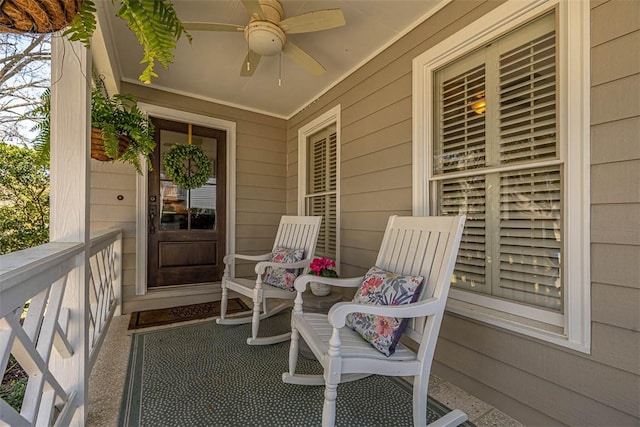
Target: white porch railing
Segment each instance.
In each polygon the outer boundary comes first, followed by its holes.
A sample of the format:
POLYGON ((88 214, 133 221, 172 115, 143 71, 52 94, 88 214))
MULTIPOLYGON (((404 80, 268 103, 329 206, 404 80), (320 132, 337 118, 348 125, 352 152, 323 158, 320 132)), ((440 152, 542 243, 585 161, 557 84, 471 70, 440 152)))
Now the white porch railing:
POLYGON ((85 405, 86 386, 112 316, 121 310, 122 230, 105 230, 92 235, 89 249, 89 278, 85 288, 89 303, 85 304, 77 299, 78 291, 71 286, 70 274, 83 264, 85 247, 80 243, 50 243, 37 247, 0 256, 0 369, 4 374, 11 354, 29 376, 20 413, 0 398, 0 425, 18 426, 37 425, 68 425, 78 407, 85 405), (84 331, 80 334, 69 334, 70 329, 84 331), (77 354, 86 355, 86 360, 78 360, 77 354))

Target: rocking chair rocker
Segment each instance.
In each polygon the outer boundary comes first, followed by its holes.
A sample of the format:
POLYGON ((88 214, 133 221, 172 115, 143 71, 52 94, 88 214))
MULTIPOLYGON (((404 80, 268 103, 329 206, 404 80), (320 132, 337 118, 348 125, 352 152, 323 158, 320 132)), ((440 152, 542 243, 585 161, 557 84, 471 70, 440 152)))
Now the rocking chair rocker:
POLYGON ((306 273, 314 254, 322 217, 318 216, 282 216, 276 236, 272 252, 261 255, 254 255, 228 254, 224 258, 225 267, 221 284, 222 288, 221 310, 220 317, 215 322, 224 325, 234 325, 252 323, 252 336, 246 340, 249 345, 259 345, 272 344, 285 341, 290 338, 291 333, 268 337, 258 337, 259 325, 260 320, 270 317, 291 306, 291 304, 283 303, 271 308, 268 307, 267 300, 271 298, 286 300, 292 300, 297 296, 295 292, 263 282, 263 276, 267 270, 284 269, 306 273), (226 315, 229 289, 253 299, 253 311, 241 313, 237 316, 227 318, 226 315), (236 259, 252 261, 256 262, 255 271, 257 277, 253 279, 231 277, 231 267, 236 259), (301 258, 294 262, 272 262, 273 255, 284 249, 297 251, 301 258))
MULTIPOLYGON (((421 276, 422 286, 413 290, 420 293, 418 297, 403 305, 377 305, 348 302, 338 303, 331 308, 328 314, 302 313, 302 294, 310 281, 326 283, 334 286, 357 287, 363 282, 364 277, 345 279, 336 279, 307 275, 299 276, 294 283, 297 294, 292 315, 292 332, 289 359, 289 372, 283 374, 284 383, 304 385, 325 385, 325 397, 322 418, 322 427, 334 426, 336 419, 336 401, 338 384, 363 378, 373 374, 404 377, 413 376, 413 418, 415 426, 425 426, 427 419, 427 396, 429 375, 465 220, 465 216, 447 217, 402 217, 392 216, 388 222, 376 263, 376 267, 390 273, 386 277, 397 277, 401 275, 421 276), (362 313, 401 319, 409 318, 404 334, 419 344, 417 353, 399 342, 394 352, 388 357, 368 342, 357 332, 345 326, 349 313, 362 313), (323 375, 304 375, 295 373, 301 336, 325 370, 323 375)), ((467 415, 457 408, 429 426, 455 426, 467 420, 467 415)), ((402 281, 395 279, 394 286, 402 281)))

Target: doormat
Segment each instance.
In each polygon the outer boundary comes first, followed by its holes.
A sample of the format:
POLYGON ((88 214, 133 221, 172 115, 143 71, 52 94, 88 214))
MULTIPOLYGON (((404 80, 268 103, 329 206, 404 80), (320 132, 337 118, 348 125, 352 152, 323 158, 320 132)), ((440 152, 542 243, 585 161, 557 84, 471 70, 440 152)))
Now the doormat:
MULTIPOLYGON (((220 314, 220 301, 202 303, 162 309, 132 312, 128 328, 128 330, 157 326, 186 321, 202 319, 219 316, 220 314)), ((249 307, 241 300, 237 298, 228 299, 227 314, 231 314, 249 310, 249 307)))

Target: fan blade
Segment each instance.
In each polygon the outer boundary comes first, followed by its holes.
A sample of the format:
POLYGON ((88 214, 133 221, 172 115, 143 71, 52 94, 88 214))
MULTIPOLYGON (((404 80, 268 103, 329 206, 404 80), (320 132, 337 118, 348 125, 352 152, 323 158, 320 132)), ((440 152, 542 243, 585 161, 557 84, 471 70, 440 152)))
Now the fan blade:
POLYGON ((327 10, 322 10, 310 12, 298 15, 282 20, 278 25, 286 34, 304 33, 325 30, 345 25, 346 22, 341 9, 325 9, 327 10))
POLYGON ((296 45, 288 41, 284 48, 283 47, 283 52, 287 55, 302 68, 308 72, 313 75, 318 76, 326 72, 326 69, 322 65, 303 50, 296 45))
POLYGON ((244 31, 245 27, 240 25, 232 24, 215 23, 207 22, 184 22, 183 26, 186 30, 201 31, 221 31, 236 32, 240 32, 244 31))
POLYGON ((249 77, 253 75, 261 59, 261 55, 258 54, 250 50, 244 60, 239 74, 243 77, 249 77))
POLYGON ((251 16, 253 18, 257 18, 261 20, 264 20, 264 16, 263 12, 262 7, 260 4, 259 0, 242 0, 242 2, 245 7, 251 16))

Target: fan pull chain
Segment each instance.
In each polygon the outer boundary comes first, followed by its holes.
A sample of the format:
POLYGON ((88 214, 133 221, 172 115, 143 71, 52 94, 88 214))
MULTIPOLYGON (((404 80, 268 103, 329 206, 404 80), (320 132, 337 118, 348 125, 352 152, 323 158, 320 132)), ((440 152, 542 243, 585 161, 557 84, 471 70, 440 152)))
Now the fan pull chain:
POLYGON ((191 145, 192 143, 192 125, 190 122, 188 125, 188 145, 191 145))
POLYGON ((250 33, 248 33, 247 36, 247 71, 250 71, 250 52, 249 41, 250 33))
POLYGON ((279 57, 279 69, 278 82, 278 86, 281 87, 282 68, 282 52, 280 52, 279 57))

